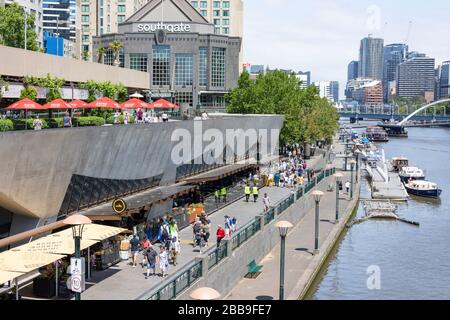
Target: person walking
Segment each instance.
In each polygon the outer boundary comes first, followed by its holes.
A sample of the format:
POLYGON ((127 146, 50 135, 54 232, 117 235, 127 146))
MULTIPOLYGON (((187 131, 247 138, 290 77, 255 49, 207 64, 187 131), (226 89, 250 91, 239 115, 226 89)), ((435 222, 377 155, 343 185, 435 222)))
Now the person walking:
POLYGON ((204 240, 205 246, 206 247, 208 247, 208 243, 210 235, 210 224, 206 221, 205 221, 202 226, 202 235, 204 240))
POLYGON ((227 190, 226 186, 223 186, 221 190, 221 195, 223 198, 223 202, 226 203, 227 201, 227 190))
POLYGON ((138 109, 137 114, 137 123, 142 124, 143 122, 143 114, 144 114, 142 110, 140 109, 138 109))
POLYGON ((151 246, 151 244, 149 240, 145 235, 144 238, 141 242, 140 245, 141 250, 142 248, 143 254, 142 269, 146 264, 146 260, 145 253, 147 249, 151 246))
POLYGON ((158 254, 151 245, 144 253, 144 256, 146 260, 146 264, 147 270, 145 279, 146 278, 147 280, 150 274, 150 270, 153 270, 153 276, 156 275, 156 264, 158 256, 158 254))
POLYGON ((250 194, 251 196, 251 191, 250 187, 248 183, 247 182, 244 188, 244 192, 246 200, 246 202, 249 202, 250 194))
POLYGON ((33 129, 36 130, 42 130, 42 124, 43 126, 42 120, 39 119, 39 115, 36 115, 36 117, 33 121, 33 129))
POLYGON ((259 195, 259 191, 257 186, 255 186, 257 185, 253 186, 253 193, 254 203, 256 203, 259 195))
POLYGON ((351 185, 349 181, 348 180, 345 184, 346 192, 348 194, 350 190, 350 187, 351 185))
POLYGON ((237 221, 236 217, 234 217, 230 219, 231 223, 231 229, 232 233, 236 232, 237 228, 237 221))
POLYGON ((169 119, 168 115, 164 112, 162 115, 162 121, 164 122, 168 122, 169 120, 169 119))
POLYGON ((230 223, 229 216, 225 216, 225 221, 224 225, 225 233, 225 237, 229 238, 231 235, 231 227, 230 223))
POLYGON ((169 231, 171 239, 178 238, 178 227, 176 221, 172 218, 169 223, 169 231))
POLYGON ((171 243, 171 239, 169 225, 166 223, 164 223, 161 236, 162 240, 162 242, 164 245, 167 251, 171 250, 170 249, 171 243))
POLYGON ((161 275, 163 279, 165 277, 167 276, 168 266, 169 266, 168 255, 167 251, 164 245, 163 244, 160 248, 159 259, 159 267, 161 271, 161 275))
POLYGON ((116 111, 113 116, 113 121, 114 125, 118 125, 119 123, 120 112, 118 111, 116 111))
POLYGON ((214 192, 215 203, 216 207, 218 207, 220 202, 220 193, 218 189, 214 192))
POLYGON ((267 212, 269 211, 270 205, 270 198, 269 198, 267 193, 265 193, 264 196, 263 201, 264 211, 267 212))
POLYGON ((72 120, 68 112, 66 112, 63 118, 63 127, 66 128, 71 128, 72 126, 72 120))
POLYGON ((177 238, 176 237, 172 239, 172 246, 170 251, 171 261, 172 259, 172 263, 175 267, 177 264, 177 258, 181 250, 181 247, 177 238))
POLYGON ((123 122, 126 126, 128 124, 129 120, 129 113, 126 109, 123 114, 123 122))
POLYGON ((219 225, 217 230, 216 232, 217 242, 217 246, 219 246, 223 238, 225 238, 225 230, 221 227, 223 226, 219 225))
POLYGON ((134 269, 136 267, 136 263, 137 257, 139 250, 139 240, 136 234, 135 234, 130 242, 131 247, 132 265, 134 269))

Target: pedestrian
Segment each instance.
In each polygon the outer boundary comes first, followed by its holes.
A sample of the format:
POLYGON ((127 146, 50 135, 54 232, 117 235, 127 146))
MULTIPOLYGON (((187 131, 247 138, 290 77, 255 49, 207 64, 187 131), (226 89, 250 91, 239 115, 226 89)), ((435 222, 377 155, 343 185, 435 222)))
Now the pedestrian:
POLYGON ((253 193, 254 203, 256 203, 259 195, 259 191, 257 186, 255 185, 253 188, 253 193))
POLYGON ((36 117, 33 122, 33 126, 34 130, 41 130, 42 128, 42 124, 43 124, 41 120, 39 119, 39 115, 36 115, 36 117))
POLYGON ((144 256, 146 260, 147 271, 146 274, 146 279, 148 278, 150 274, 150 270, 153 270, 153 277, 156 273, 156 264, 158 256, 158 254, 151 245, 144 253, 144 256))
POLYGON ((142 264, 142 269, 145 266, 146 262, 145 253, 147 249, 151 246, 151 244, 148 238, 145 236, 143 240, 142 240, 140 244, 140 248, 143 250, 144 254, 142 264))
POLYGON ((193 228, 193 240, 194 238, 193 244, 194 242, 194 247, 199 245, 199 237, 201 230, 201 223, 199 217, 196 217, 196 219, 192 226, 193 228))
POLYGON ((226 203, 227 201, 227 190, 226 186, 223 186, 221 190, 221 195, 223 198, 223 202, 226 203))
POLYGON ((169 231, 171 239, 178 238, 178 227, 176 221, 172 218, 169 224, 169 231))
POLYGON ((264 210, 265 212, 269 211, 270 205, 270 198, 269 198, 267 193, 265 193, 264 196, 263 200, 264 210))
POLYGON ((227 238, 231 236, 230 227, 231 229, 229 218, 228 216, 225 216, 225 221, 224 225, 225 233, 225 237, 227 237, 227 238))
POLYGON ((173 238, 172 241, 172 246, 170 251, 171 261, 172 259, 172 263, 175 267, 177 264, 177 258, 180 251, 180 246, 178 241, 177 238, 173 238))
POLYGON ((204 241, 206 247, 208 247, 208 243, 210 235, 210 225, 207 221, 204 221, 203 225, 202 223, 202 234, 204 241))
POLYGON ((137 123, 142 124, 143 122, 143 111, 140 109, 138 109, 137 114, 137 123))
POLYGON ((169 225, 166 223, 164 223, 162 228, 162 235, 161 233, 162 242, 168 252, 170 249, 171 243, 171 239, 169 225))
POLYGON ((217 246, 219 246, 223 238, 225 238, 225 230, 221 227, 223 226, 219 225, 217 230, 216 232, 217 242, 217 246))
POLYGON ((231 230, 233 233, 236 232, 237 226, 237 221, 236 217, 233 217, 231 220, 231 230))
POLYGON ((161 271, 161 275, 163 278, 167 276, 168 266, 169 266, 168 255, 167 251, 164 245, 163 244, 160 248, 159 259, 159 266, 161 271))
POLYGON ((123 122, 126 126, 128 124, 129 120, 129 114, 127 110, 125 110, 123 114, 123 122))
POLYGON ((72 120, 68 112, 66 112, 63 118, 63 126, 64 128, 68 128, 72 127, 72 120))
POLYGON ((220 202, 220 195, 219 190, 216 190, 214 193, 215 203, 216 207, 218 207, 220 202))
POLYGON ((346 192, 348 194, 350 190, 350 186, 351 186, 349 181, 348 180, 345 184, 346 192))
POLYGON ((136 234, 135 234, 130 242, 131 247, 132 265, 134 269, 136 266, 137 255, 139 251, 139 240, 136 234))
POLYGON ((163 122, 168 122, 169 120, 169 119, 168 115, 164 112, 162 115, 162 117, 161 117, 163 122))
POLYGON ((251 191, 250 187, 248 183, 247 182, 244 188, 244 192, 246 200, 246 202, 249 202, 250 194, 251 196, 251 191))

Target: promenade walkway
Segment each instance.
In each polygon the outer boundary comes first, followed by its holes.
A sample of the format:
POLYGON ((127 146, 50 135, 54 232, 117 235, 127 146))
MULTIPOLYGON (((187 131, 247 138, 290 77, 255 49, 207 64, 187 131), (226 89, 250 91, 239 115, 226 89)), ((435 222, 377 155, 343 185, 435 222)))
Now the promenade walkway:
MULTIPOLYGON (((107 270, 98 272, 93 272, 91 279, 87 282, 87 290, 81 294, 81 300, 130 300, 135 299, 159 284, 164 280, 158 276, 152 276, 145 280, 146 269, 138 265, 135 269, 125 261, 111 267, 107 270)), ((251 202, 247 203, 243 198, 218 211, 210 216, 212 224, 210 245, 215 244, 215 232, 219 224, 223 226, 225 215, 233 216, 237 218, 237 226, 243 226, 256 218, 263 210, 262 198, 265 192, 269 194, 272 205, 290 196, 292 192, 287 188, 268 187, 260 190, 260 197, 257 203, 251 202)), ((189 227, 179 232, 181 243, 181 253, 178 258, 178 266, 169 265, 169 276, 182 268, 191 262, 200 255, 199 248, 195 248, 191 245, 193 237, 192 229, 189 227)), ((323 168, 326 160, 321 156, 308 160, 308 167, 313 168, 323 168)), ((142 261, 142 256, 140 255, 138 261, 142 261)))

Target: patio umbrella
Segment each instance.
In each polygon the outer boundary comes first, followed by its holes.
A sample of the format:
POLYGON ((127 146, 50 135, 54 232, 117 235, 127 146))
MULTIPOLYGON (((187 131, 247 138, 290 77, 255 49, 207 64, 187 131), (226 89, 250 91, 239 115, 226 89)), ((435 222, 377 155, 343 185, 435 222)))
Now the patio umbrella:
POLYGON ((69 103, 72 107, 73 108, 75 109, 87 107, 86 106, 89 104, 81 100, 73 100, 73 101, 69 103))
POLYGON ((145 97, 136 91, 134 94, 130 95, 130 98, 140 98, 138 99, 145 97))
POLYGON ((61 99, 56 99, 52 101, 45 104, 44 107, 46 109, 72 109, 73 107, 72 105, 68 103, 61 99))
POLYGON ((178 106, 164 99, 160 99, 153 103, 152 104, 153 107, 157 109, 174 109, 179 108, 178 106))
POLYGON ((109 98, 105 97, 104 97, 90 103, 83 108, 89 109, 98 108, 104 108, 121 109, 122 107, 116 102, 109 98))
POLYGON ((121 104, 121 107, 125 109, 140 109, 138 108, 146 109, 151 108, 153 107, 149 104, 143 101, 136 98, 133 98, 121 104))
POLYGON ((45 110, 46 108, 39 104, 28 98, 25 98, 12 104, 6 108, 4 109, 7 110, 45 110))

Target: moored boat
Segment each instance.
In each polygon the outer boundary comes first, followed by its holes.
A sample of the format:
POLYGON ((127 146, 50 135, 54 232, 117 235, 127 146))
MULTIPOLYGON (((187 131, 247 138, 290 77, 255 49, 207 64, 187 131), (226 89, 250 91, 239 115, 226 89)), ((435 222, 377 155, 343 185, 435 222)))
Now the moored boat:
POLYGON ((393 171, 398 172, 399 172, 403 169, 401 168, 407 167, 409 166, 409 162, 408 158, 404 157, 396 157, 392 159, 391 164, 393 171))
POLYGON ((418 180, 416 181, 412 181, 404 185, 408 193, 415 196, 431 198, 439 198, 442 192, 442 190, 438 188, 437 184, 432 182, 422 180, 418 180))
POLYGON ((366 129, 366 136, 370 141, 375 142, 387 142, 389 141, 389 137, 385 130, 381 127, 375 126, 371 126, 366 129))
POLYGON ((411 181, 420 180, 425 180, 425 174, 423 170, 417 167, 404 167, 399 171, 399 176, 400 178, 403 183, 407 183, 411 181))

